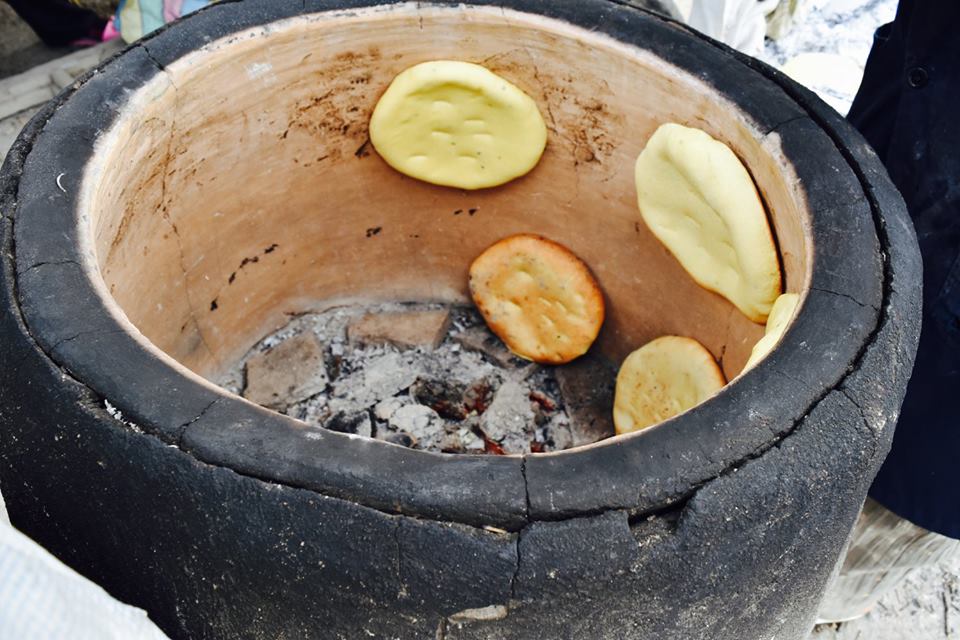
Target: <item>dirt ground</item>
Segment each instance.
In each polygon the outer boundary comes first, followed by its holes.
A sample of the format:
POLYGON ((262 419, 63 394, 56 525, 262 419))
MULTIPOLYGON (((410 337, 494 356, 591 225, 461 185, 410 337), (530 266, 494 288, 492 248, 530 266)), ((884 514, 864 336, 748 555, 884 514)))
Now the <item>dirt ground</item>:
POLYGON ((954 640, 960 637, 960 556, 940 567, 917 570, 906 579, 899 587, 888 593, 868 615, 861 619, 837 625, 822 625, 816 628, 810 640, 954 640))

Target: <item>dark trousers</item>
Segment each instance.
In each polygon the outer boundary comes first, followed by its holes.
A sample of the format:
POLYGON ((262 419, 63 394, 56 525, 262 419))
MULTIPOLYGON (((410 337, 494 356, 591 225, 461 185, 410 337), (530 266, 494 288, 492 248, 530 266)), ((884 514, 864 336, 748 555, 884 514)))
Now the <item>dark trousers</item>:
POLYGON ((56 47, 65 46, 81 38, 98 38, 102 33, 106 22, 91 12, 75 6, 64 0, 5 0, 47 45, 56 47))
POLYGON ((848 116, 876 150, 903 195, 916 229, 924 264, 923 322, 919 351, 890 454, 871 489, 871 496, 884 506, 922 528, 960 539, 960 40, 955 32, 960 21, 960 0, 901 0, 895 21, 878 29, 862 85, 848 116))

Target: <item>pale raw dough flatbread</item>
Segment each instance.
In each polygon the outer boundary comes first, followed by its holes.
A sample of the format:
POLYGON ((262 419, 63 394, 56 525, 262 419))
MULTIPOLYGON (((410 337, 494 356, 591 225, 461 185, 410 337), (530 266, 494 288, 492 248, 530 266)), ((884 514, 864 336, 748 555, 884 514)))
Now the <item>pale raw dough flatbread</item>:
POLYGON ((568 362, 584 354, 596 339, 604 319, 605 307, 602 292, 587 266, 573 253, 561 245, 539 236, 520 234, 499 241, 483 252, 471 265, 469 285, 473 299, 492 331, 498 335, 513 353, 523 358, 541 363, 560 364, 568 362))
POLYGON ((650 139, 636 162, 636 184, 641 215, 653 234, 666 246, 698 284, 727 298, 754 322, 764 322, 781 290, 781 276, 777 252, 764 209, 752 179, 744 166, 730 148, 700 130, 669 123, 661 126, 650 139))
POLYGON ((743 371, 750 369, 773 350, 782 338, 793 316, 799 302, 799 295, 794 293, 787 293, 778 297, 774 304, 768 317, 765 334, 755 345, 743 371))
POLYGON ((645 429, 686 411, 716 394, 727 383, 723 374, 710 352, 697 341, 686 337, 666 336, 652 341, 632 353, 623 363, 617 377, 614 406, 614 421, 617 434, 624 434, 645 429))
POLYGON ((397 76, 376 105, 370 123, 370 140, 381 157, 395 169, 409 176, 434 184, 472 190, 497 186, 526 174, 536 166, 546 146, 547 128, 535 101, 513 84, 479 65, 456 61, 432 61, 411 67, 397 76))

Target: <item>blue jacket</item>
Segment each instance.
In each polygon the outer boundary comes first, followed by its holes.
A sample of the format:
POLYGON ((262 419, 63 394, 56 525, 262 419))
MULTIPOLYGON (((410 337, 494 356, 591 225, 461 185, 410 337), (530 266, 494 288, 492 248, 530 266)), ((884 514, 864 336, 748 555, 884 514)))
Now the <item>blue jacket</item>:
POLYGON ((871 495, 890 510, 922 527, 960 539, 960 41, 955 30, 960 21, 960 0, 901 0, 895 21, 878 29, 862 85, 848 117, 874 147, 903 195, 915 225, 924 262, 923 324, 918 356, 890 453, 871 490, 871 495))

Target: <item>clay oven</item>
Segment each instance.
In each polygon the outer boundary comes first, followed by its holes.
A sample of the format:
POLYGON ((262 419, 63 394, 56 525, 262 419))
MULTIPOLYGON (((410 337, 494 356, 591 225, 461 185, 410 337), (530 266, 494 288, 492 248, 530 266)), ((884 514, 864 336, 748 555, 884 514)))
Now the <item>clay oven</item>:
POLYGON ((402 3, 348 0, 262 1, 221 2, 137 44, 76 83, 30 123, 7 158, 1 178, 3 280, 0 292, 0 481, 15 524, 122 600, 145 608, 171 637, 632 638, 805 638, 826 582, 890 440, 918 335, 919 259, 905 209, 874 154, 841 118, 809 93, 770 68, 641 9, 605 0, 402 3), (564 243, 590 264, 608 299, 609 315, 597 347, 614 362, 659 334, 694 336, 719 358, 731 383, 714 399, 650 430, 558 453, 496 456, 432 454, 317 428, 249 403, 211 383, 262 338, 294 315, 356 300, 463 303, 469 259, 500 237, 532 230, 564 243), (801 309, 779 348, 755 368, 738 376, 763 328, 694 283, 638 220, 632 162, 656 127, 667 120, 699 127, 730 146, 750 169, 775 228, 788 291, 802 294, 801 309), (392 171, 368 145, 366 123, 380 93, 399 71, 431 58, 474 61, 506 76, 538 101, 551 129, 547 152, 533 173, 501 188, 471 193, 419 183, 392 171))

